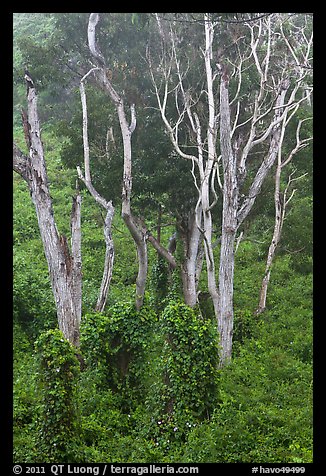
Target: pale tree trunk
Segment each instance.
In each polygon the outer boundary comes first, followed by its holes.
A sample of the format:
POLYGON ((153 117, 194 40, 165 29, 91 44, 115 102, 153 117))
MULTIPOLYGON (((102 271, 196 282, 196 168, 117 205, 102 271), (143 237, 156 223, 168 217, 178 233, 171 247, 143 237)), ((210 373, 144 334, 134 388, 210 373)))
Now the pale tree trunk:
POLYGON ((141 225, 140 225, 132 214, 131 209, 132 175, 132 167, 131 154, 132 150, 131 143, 131 137, 136 125, 136 116, 134 103, 130 106, 131 120, 129 125, 127 121, 123 99, 114 88, 111 82, 106 75, 105 60, 100 50, 96 41, 96 29, 99 19, 99 13, 91 13, 89 18, 88 31, 88 44, 91 52, 99 67, 92 68, 96 79, 104 90, 108 92, 115 106, 118 116, 123 141, 124 159, 123 184, 122 187, 122 217, 136 245, 138 262, 138 274, 136 280, 136 308, 139 310, 143 303, 148 269, 148 262, 146 236, 141 225))
MULTIPOLYGON (((250 212, 266 178, 275 162, 281 142, 281 123, 289 111, 294 111, 305 98, 298 100, 296 96, 303 84, 311 58, 312 35, 307 38, 303 27, 294 29, 291 45, 282 30, 283 16, 272 15, 253 23, 249 22, 243 26, 250 31, 250 52, 244 54, 238 46, 238 60, 236 64, 225 56, 225 50, 222 45, 214 63, 212 50, 215 24, 209 14, 205 14, 204 22, 205 40, 205 49, 201 49, 205 64, 206 89, 197 92, 195 84, 188 81, 187 73, 191 67, 191 58, 184 62, 178 54, 172 23, 168 38, 163 34, 158 14, 156 14, 160 34, 166 44, 170 42, 170 48, 163 47, 159 67, 154 68, 149 53, 148 61, 159 108, 163 122, 176 152, 181 158, 192 161, 194 184, 198 192, 198 203, 202 208, 202 227, 198 223, 203 239, 207 269, 208 289, 213 302, 220 335, 220 366, 226 363, 231 359, 233 323, 233 288, 235 241, 237 231, 250 212), (215 176, 223 195, 222 230, 220 256, 219 287, 216 286, 212 239, 212 221, 211 210, 217 200, 214 184, 215 176), (245 105, 239 99, 243 84, 242 77, 244 66, 248 61, 252 62, 260 81, 257 89, 245 105), (240 188, 247 179, 247 160, 255 147, 269 141, 268 150, 251 182, 245 184, 249 192, 242 195, 240 188), (195 144, 185 152, 180 144, 179 130, 186 120, 196 139, 195 144), (228 68, 231 76, 237 78, 237 87, 232 101, 228 96, 228 68), (223 171, 224 176, 220 177, 220 159, 216 153, 218 118, 220 122, 220 143, 223 171), (207 98, 207 122, 203 125, 203 115, 196 106, 200 104, 204 103, 200 99, 203 92, 207 98), (220 110, 215 114, 216 100, 214 81, 220 75, 220 110), (169 96, 171 108, 174 102, 177 119, 173 121, 166 115, 169 96), (286 47, 275 53, 275 39, 282 36, 286 47), (272 75, 270 69, 276 59, 278 67, 272 75), (205 128, 207 132, 204 141, 201 136, 201 130, 205 128), (249 117, 240 124, 244 111, 247 118, 250 109, 249 117), (161 83, 154 79, 156 75, 161 77, 161 83), (212 66, 215 62, 218 68, 213 72, 212 66), (300 48, 293 49, 293 40, 300 48), (231 122, 231 104, 236 106, 233 110, 231 122), (196 146, 198 154, 190 153, 196 146), (195 166, 198 173, 194 173, 195 166)), ((241 36, 234 40, 241 43, 241 36)))
MULTIPOLYGON (((276 103, 276 110, 273 121, 275 125, 271 130, 271 139, 269 151, 257 172, 249 191, 248 197, 239 210, 238 199, 239 190, 238 186, 236 157, 232 150, 231 139, 232 134, 230 122, 230 110, 228 92, 228 79, 225 71, 222 71, 220 88, 220 140, 223 168, 223 175, 224 179, 223 192, 222 231, 220 257, 219 284, 220 306, 219 314, 220 352, 220 366, 224 365, 231 359, 234 312, 233 307, 234 272, 234 262, 236 233, 240 225, 250 212, 263 183, 277 156, 281 141, 281 132, 280 119, 283 112, 282 108, 289 85, 289 81, 282 82, 279 94, 276 103)), ((249 140, 253 141, 254 135, 249 140)))
POLYGON ((232 347, 233 323, 233 296, 235 239, 237 228, 237 220, 238 192, 236 162, 236 158, 232 151, 231 140, 231 133, 228 88, 228 79, 226 73, 223 72, 220 85, 220 142, 222 158, 224 183, 223 184, 223 197, 222 226, 220 256, 219 279, 219 302, 218 323, 220 338, 220 366, 224 365, 231 359, 232 347))
MULTIPOLYGON (((232 340, 234 313, 233 309, 234 267, 235 243, 236 233, 240 226, 251 210, 255 201, 261 190, 262 185, 275 161, 281 145, 284 131, 282 131, 281 122, 285 120, 287 111, 284 107, 286 95, 291 82, 287 79, 280 81, 276 98, 273 118, 266 130, 257 140, 256 135, 256 124, 258 120, 261 106, 264 99, 264 86, 268 69, 269 48, 267 48, 264 71, 262 70, 257 56, 255 56, 256 65, 261 77, 261 87, 255 99, 252 123, 247 143, 244 147, 237 167, 237 155, 233 152, 231 139, 235 129, 235 123, 231 129, 231 121, 230 104, 228 92, 228 76, 225 66, 219 65, 221 71, 220 96, 220 141, 223 169, 223 201, 219 280, 220 307, 219 316, 220 342, 221 347, 220 362, 221 367, 231 359, 232 351, 232 340), (246 161, 251 148, 265 140, 270 136, 270 144, 268 152, 261 164, 250 186, 248 196, 239 207, 239 187, 238 180, 243 180, 246 175, 246 161)), ((295 95, 296 87, 290 96, 293 102, 295 95)), ((255 54, 256 44, 252 46, 255 54)), ((292 101, 290 107, 294 107, 292 101)))
POLYGON ((278 156, 277 167, 275 175, 274 205, 275 209, 275 218, 273 234, 268 252, 264 276, 262 282, 258 307, 255 314, 258 315, 265 311, 266 307, 267 293, 270 280, 272 266, 277 248, 280 241, 286 213, 286 209, 295 192, 294 188, 289 197, 287 196, 290 187, 293 182, 302 178, 305 174, 295 178, 293 176, 294 173, 290 174, 283 195, 281 192, 281 176, 283 168, 291 161, 297 152, 307 146, 312 137, 305 139, 300 139, 300 131, 302 123, 306 120, 300 120, 297 127, 296 139, 296 145, 292 150, 287 158, 282 161, 282 146, 286 124, 287 124, 294 114, 293 112, 289 119, 285 116, 283 123, 282 132, 278 156))
POLYGON ((80 167, 77 167, 78 176, 86 186, 88 190, 95 200, 98 203, 107 211, 103 229, 106 247, 102 280, 95 310, 99 312, 103 312, 107 301, 113 269, 114 261, 114 244, 111 231, 114 212, 112 201, 107 201, 97 192, 92 183, 90 168, 89 146, 88 137, 88 120, 86 96, 84 85, 84 81, 89 73, 82 78, 80 85, 80 90, 83 115, 83 134, 84 158, 85 178, 83 175, 80 167))
POLYGON ((132 118, 130 126, 128 126, 124 112, 123 103, 120 103, 117 108, 123 140, 124 152, 124 170, 123 177, 122 200, 122 217, 133 238, 137 248, 138 266, 138 272, 136 280, 136 308, 138 309, 142 308, 145 291, 146 282, 148 271, 148 262, 146 236, 141 225, 137 223, 131 212, 132 173, 131 150, 131 135, 136 126, 136 121, 134 105, 131 106, 131 114, 132 118))
POLYGON ((197 304, 198 282, 198 266, 202 265, 199 261, 200 246, 202 238, 202 235, 197 225, 199 219, 201 223, 201 206, 200 209, 195 211, 195 214, 189 214, 185 224, 181 227, 179 227, 179 231, 183 243, 184 257, 181 266, 181 273, 184 301, 188 306, 193 307, 197 304))
POLYGON ((112 202, 108 202, 112 205, 107 209, 104 225, 104 236, 106 247, 104 262, 104 266, 101 284, 99 293, 96 305, 95 310, 99 312, 103 312, 107 301, 112 276, 114 260, 115 253, 114 246, 111 229, 112 229, 112 223, 114 212, 112 202))
POLYGON ((282 207, 280 197, 280 189, 281 169, 278 165, 275 177, 275 190, 274 194, 275 214, 275 221, 273 235, 269 248, 268 253, 265 272, 262 282, 260 294, 259 305, 256 314, 261 314, 265 310, 266 306, 267 291, 270 279, 272 265, 277 247, 280 240, 284 216, 283 218, 282 207))
POLYGON ((48 185, 48 181, 41 138, 37 107, 37 97, 34 85, 30 76, 26 73, 25 78, 27 86, 28 113, 24 122, 25 135, 29 149, 29 157, 25 156, 14 143, 13 150, 13 169, 22 176, 28 185, 35 208, 41 237, 48 266, 56 308, 59 327, 68 341, 75 346, 79 345, 82 294, 81 255, 81 229, 80 225, 81 197, 78 193, 73 202, 71 217, 71 252, 69 249, 67 239, 64 235, 59 234, 56 225, 48 185))
MULTIPOLYGON (((82 313, 82 266, 81 243, 81 195, 77 193, 77 197, 73 197, 73 202, 71 214, 71 255, 72 265, 71 269, 72 281, 72 299, 74 303, 76 317, 77 331, 77 338, 74 345, 79 345, 79 330, 82 313)), ((73 334, 76 334, 75 330, 73 334)))
MULTIPOLYGON (((215 148, 217 128, 216 130, 215 104, 213 88, 213 78, 212 65, 213 55, 212 50, 214 34, 214 27, 207 14, 205 16, 205 50, 204 57, 205 63, 208 105, 207 150, 207 159, 206 166, 203 174, 200 167, 202 153, 199 153, 199 169, 201 177, 201 201, 203 213, 203 232, 205 256, 206 261, 208 290, 212 300, 216 319, 218 319, 219 311, 219 294, 216 281, 215 261, 213 253, 212 238, 213 225, 212 222, 211 210, 213 206, 210 202, 210 197, 211 183, 214 184, 214 179, 210 182, 216 157, 216 152, 215 148)), ((197 126, 197 139, 198 149, 203 148, 200 137, 201 135, 200 126, 197 114, 196 113, 195 118, 197 126)))

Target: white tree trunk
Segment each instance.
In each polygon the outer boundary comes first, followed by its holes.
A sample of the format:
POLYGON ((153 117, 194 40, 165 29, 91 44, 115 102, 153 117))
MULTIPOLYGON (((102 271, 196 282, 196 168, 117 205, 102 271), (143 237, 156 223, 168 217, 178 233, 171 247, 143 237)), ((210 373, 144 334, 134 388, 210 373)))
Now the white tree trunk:
POLYGON ((148 262, 146 236, 141 225, 138 224, 131 212, 131 200, 132 184, 131 137, 136 125, 136 117, 134 104, 130 106, 131 120, 129 125, 126 118, 124 103, 122 98, 114 88, 111 82, 106 75, 105 61, 96 41, 96 29, 99 19, 99 13, 91 13, 89 18, 88 29, 88 42, 89 48, 99 67, 93 69, 96 74, 95 76, 100 85, 108 92, 115 106, 118 116, 123 141, 124 159, 123 185, 122 188, 122 217, 136 245, 138 261, 138 274, 136 280, 136 308, 139 310, 143 303, 146 282, 148 270, 148 262))
POLYGON ((79 193, 73 202, 71 218, 71 236, 72 244, 70 253, 66 237, 58 233, 53 213, 52 202, 49 191, 47 175, 42 142, 41 140, 37 106, 37 97, 34 85, 30 77, 26 74, 28 109, 28 113, 24 127, 28 134, 29 157, 25 156, 14 143, 13 150, 13 167, 27 182, 36 211, 40 233, 48 266, 56 307, 59 327, 68 341, 75 346, 79 346, 79 332, 81 316, 82 288, 81 265, 81 234, 80 221, 81 197, 79 193))
POLYGON ((249 190, 248 197, 239 209, 238 200, 237 166, 235 155, 232 150, 231 137, 230 113, 227 76, 224 70, 221 77, 220 92, 220 139, 224 178, 223 193, 222 231, 220 257, 219 284, 220 303, 219 318, 220 343, 221 347, 220 363, 221 367, 231 359, 233 326, 233 290, 235 239, 237 230, 252 208, 257 196, 268 173, 275 162, 281 143, 281 121, 285 97, 290 84, 288 80, 284 80, 281 84, 279 93, 276 102, 276 106, 273 121, 274 125, 271 129, 271 139, 268 153, 258 170, 249 190))
POLYGON ((270 279, 271 269, 277 247, 281 236, 281 232, 283 224, 282 209, 280 198, 280 188, 281 168, 282 167, 278 166, 276 171, 275 178, 275 190, 274 194, 275 212, 275 219, 273 235, 269 248, 268 253, 264 277, 263 277, 260 294, 259 305, 256 314, 260 314, 265 310, 266 306, 267 291, 270 279))
POLYGON ((202 262, 198 263, 199 251, 199 247, 202 239, 202 235, 197 224, 201 224, 201 206, 194 214, 189 214, 188 220, 180 232, 183 243, 184 257, 181 266, 181 274, 183 289, 183 294, 185 302, 188 306, 193 307, 197 304, 198 280, 198 266, 202 262), (197 214, 197 219, 195 215, 195 214, 197 214))
POLYGON ((81 203, 82 199, 79 193, 73 198, 73 202, 71 216, 71 247, 72 267, 71 271, 72 275, 72 297, 74 302, 77 326, 78 337, 75 345, 79 345, 79 330, 82 312, 82 266, 81 243, 81 203))
POLYGON ((237 226, 238 189, 237 180, 236 158, 232 151, 231 140, 230 114, 228 88, 228 77, 223 72, 220 85, 220 140, 222 159, 224 180, 223 187, 222 232, 221 237, 220 260, 219 275, 219 302, 218 323, 220 338, 220 366, 224 365, 231 359, 232 347, 233 323, 233 294, 235 241, 237 226))
POLYGON ((103 229, 106 248, 102 280, 95 310, 99 312, 103 312, 107 301, 113 269, 114 259, 114 244, 111 230, 114 213, 114 209, 112 201, 107 201, 97 192, 92 183, 90 168, 89 146, 88 137, 88 119, 86 95, 84 85, 85 78, 90 74, 90 72, 82 78, 80 85, 80 89, 83 117, 83 135, 84 157, 85 178, 82 173, 80 167, 77 167, 78 176, 85 184, 88 190, 95 200, 98 203, 107 211, 103 229))
POLYGON ((122 217, 133 238, 137 248, 138 266, 138 272, 136 280, 136 308, 140 309, 143 304, 146 283, 148 271, 148 262, 146 236, 141 225, 137 223, 131 212, 132 173, 131 136, 136 126, 136 121, 134 105, 131 106, 131 115, 132 117, 130 125, 127 124, 122 99, 117 107, 117 108, 123 141, 124 155, 124 169, 123 176, 122 199, 122 217))
POLYGON ((103 312, 107 301, 112 276, 114 260, 115 252, 114 248, 114 244, 111 231, 114 212, 113 204, 110 202, 112 207, 108 207, 104 225, 104 236, 106 245, 106 249, 104 262, 104 266, 101 284, 97 302, 95 308, 96 311, 103 312))
MULTIPOLYGON (((286 115, 282 125, 277 165, 275 176, 274 202, 275 212, 275 217, 273 235, 269 248, 267 258, 265 272, 262 282, 258 307, 255 314, 258 315, 265 311, 266 307, 267 293, 270 280, 272 266, 277 248, 280 241, 286 212, 286 208, 294 194, 295 188, 287 199, 287 193, 292 182, 301 178, 305 175, 295 178, 292 177, 293 173, 289 176, 287 184, 281 198, 281 176, 283 167, 289 163, 297 152, 306 146, 312 137, 302 140, 300 138, 300 131, 302 122, 309 119, 300 120, 297 127, 297 141, 296 145, 292 150, 286 160, 282 161, 282 146, 286 124, 288 123, 286 115)), ((293 117, 294 113, 291 114, 290 119, 293 117)))
MULTIPOLYGON (((203 173, 200 166, 201 158, 201 154, 199 154, 199 166, 201 178, 201 200, 203 215, 203 234, 205 255, 207 274, 207 280, 208 290, 212 300, 216 318, 218 318, 219 308, 219 295, 216 280, 215 262, 213 253, 212 240, 213 227, 211 211, 212 207, 210 200, 210 182, 216 157, 215 144, 216 140, 215 109, 215 104, 213 88, 213 81, 212 62, 213 56, 212 51, 214 32, 214 27, 207 14, 205 16, 205 52, 204 54, 206 77, 208 104, 207 151, 207 159, 205 168, 203 173)), ((199 146, 200 137, 199 122, 196 115, 195 117, 197 125, 198 138, 197 142, 199 146)), ((200 146, 202 149, 202 144, 200 146)))

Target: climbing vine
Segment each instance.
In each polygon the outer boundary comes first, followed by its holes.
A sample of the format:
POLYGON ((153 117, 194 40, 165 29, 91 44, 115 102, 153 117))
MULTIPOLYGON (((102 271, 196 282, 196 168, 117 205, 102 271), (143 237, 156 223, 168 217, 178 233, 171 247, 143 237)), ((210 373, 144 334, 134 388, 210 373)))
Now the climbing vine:
POLYGON ((39 382, 41 393, 41 417, 39 423, 39 447, 40 457, 43 461, 60 463, 76 461, 78 457, 78 449, 77 438, 79 421, 77 399, 77 381, 80 370, 80 365, 76 357, 76 349, 64 338, 63 334, 58 328, 41 334, 35 344, 39 366, 39 382))
POLYGON ((88 314, 84 316, 81 328, 81 349, 88 365, 98 369, 101 374, 103 386, 108 386, 115 393, 119 394, 126 407, 133 405, 142 394, 144 383, 144 367, 146 361, 145 357, 149 349, 153 328, 156 318, 155 312, 145 305, 138 312, 132 303, 119 303, 109 309, 107 315, 99 313, 88 314))
POLYGON ((157 258, 152 267, 151 274, 151 282, 153 289, 154 303, 156 310, 161 311, 164 307, 164 303, 166 298, 169 291, 170 285, 169 275, 172 271, 169 272, 169 266, 165 259, 158 254, 157 258))
POLYGON ((148 403, 152 417, 152 427, 150 431, 156 436, 157 442, 161 443, 169 439, 182 439, 193 425, 210 416, 216 402, 218 378, 218 354, 216 328, 210 320, 205 321, 201 318, 200 313, 181 302, 171 301, 162 313, 160 324, 163 339, 161 352, 158 356, 157 368, 161 376, 153 385, 148 399, 148 403))

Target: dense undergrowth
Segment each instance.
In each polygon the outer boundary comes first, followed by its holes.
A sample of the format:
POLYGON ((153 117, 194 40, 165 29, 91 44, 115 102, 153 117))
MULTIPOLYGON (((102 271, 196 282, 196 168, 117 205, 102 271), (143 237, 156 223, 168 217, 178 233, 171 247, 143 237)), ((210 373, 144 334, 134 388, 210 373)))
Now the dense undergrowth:
MULTIPOLYGON (((100 211, 83 190, 83 312, 80 350, 78 355, 57 329, 54 304, 34 211, 25 184, 15 176, 14 190, 14 461, 19 462, 271 462, 304 463, 312 461, 312 301, 311 258, 300 259, 285 253, 279 254, 273 268, 266 312, 259 317, 254 316, 266 258, 266 246, 248 241, 241 242, 236 257, 234 346, 232 363, 218 370, 218 344, 216 324, 207 301, 203 300, 200 308, 191 309, 183 304, 177 291, 177 282, 160 286, 164 280, 164 268, 150 249, 152 269, 145 305, 138 313, 132 303, 136 270, 135 250, 117 211, 114 221, 116 259, 108 305, 103 315, 93 312, 101 277, 104 249, 100 211)), ((62 169, 57 145, 48 133, 46 151, 55 211, 59 228, 69 236, 68 227, 74 172, 62 169)), ((162 240, 172 231, 164 228, 162 240)))
MULTIPOLYGON (((308 293, 309 277, 294 276, 287 291, 298 304, 290 303, 284 285, 274 286, 270 297, 278 302, 260 320, 249 319, 249 310, 238 310, 235 331, 235 353, 232 363, 223 370, 216 370, 216 331, 214 322, 201 320, 195 312, 178 302, 171 302, 159 317, 147 307, 138 314, 131 304, 121 304, 110 309, 105 315, 89 314, 83 318, 81 351, 85 361, 81 372, 71 349, 57 331, 46 331, 56 337, 56 344, 41 335, 35 348, 20 325, 15 326, 15 389, 14 393, 15 425, 15 460, 20 462, 63 461, 104 462, 289 462, 296 463, 312 461, 312 369, 311 316, 308 293), (57 435, 64 447, 52 452, 56 439, 44 439, 49 442, 44 448, 39 444, 45 419, 47 430, 57 435), (63 433, 67 400, 59 399, 68 393, 77 409, 63 433), (51 385, 40 385, 39 380, 44 373, 40 357, 44 360, 53 359, 53 365, 48 362, 46 373, 51 385), (74 386, 68 392, 60 365, 66 365, 65 371, 74 386), (65 362, 69 355, 75 374, 65 362), (54 415, 54 428, 49 430, 54 415), (63 362, 57 363, 58 353, 63 362)), ((282 263, 279 275, 286 265, 282 263)))

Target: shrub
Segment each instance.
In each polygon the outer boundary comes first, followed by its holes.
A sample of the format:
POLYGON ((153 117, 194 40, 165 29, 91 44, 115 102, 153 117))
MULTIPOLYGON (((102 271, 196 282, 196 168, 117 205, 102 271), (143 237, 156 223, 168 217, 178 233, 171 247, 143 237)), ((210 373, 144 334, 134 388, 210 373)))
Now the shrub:
POLYGON ((20 326, 15 322, 13 335, 14 339, 14 350, 13 373, 14 378, 13 397, 13 441, 14 445, 13 452, 13 458, 16 463, 31 463, 35 461, 37 443, 35 433, 35 421, 39 414, 39 407, 37 404, 37 399, 35 389, 37 382, 37 366, 32 354, 32 345, 29 341, 26 335, 20 326))
MULTIPOLYGON (((185 445, 181 461, 192 462, 218 462, 307 463, 312 461, 312 406, 311 383, 311 365, 300 361, 285 348, 268 345, 268 338, 271 333, 271 323, 263 323, 260 338, 247 339, 241 348, 238 356, 234 357, 231 364, 221 370, 219 382, 219 399, 210 422, 204 421, 190 432, 185 445)), ((283 332, 274 330, 274 340, 283 332)))

